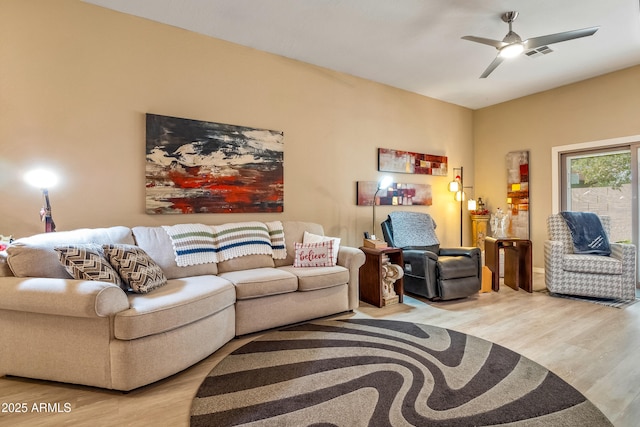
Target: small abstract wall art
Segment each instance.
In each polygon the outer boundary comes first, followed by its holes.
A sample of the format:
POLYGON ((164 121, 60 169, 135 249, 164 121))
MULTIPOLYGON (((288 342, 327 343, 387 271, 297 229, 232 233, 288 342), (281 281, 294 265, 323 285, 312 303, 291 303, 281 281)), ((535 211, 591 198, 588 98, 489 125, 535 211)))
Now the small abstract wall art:
POLYGON ((233 213, 283 212, 283 132, 151 114, 146 114, 146 213, 151 214, 233 213))
MULTIPOLYGON (((376 205, 392 205, 396 206, 409 205, 432 205, 432 192, 431 185, 419 184, 413 184, 393 183, 389 188, 380 190, 375 198, 376 205)), ((378 183, 371 181, 357 181, 357 205, 372 206, 378 183)))
POLYGON ((525 239, 529 239, 530 233, 530 228, 529 211, 530 207, 529 200, 529 151, 515 151, 507 153, 506 157, 507 177, 507 202, 510 208, 511 218, 510 226, 507 235, 513 237, 525 239))
POLYGON ((447 176, 447 157, 434 155, 409 152, 383 148, 378 148, 378 171, 428 175, 443 176, 447 176))

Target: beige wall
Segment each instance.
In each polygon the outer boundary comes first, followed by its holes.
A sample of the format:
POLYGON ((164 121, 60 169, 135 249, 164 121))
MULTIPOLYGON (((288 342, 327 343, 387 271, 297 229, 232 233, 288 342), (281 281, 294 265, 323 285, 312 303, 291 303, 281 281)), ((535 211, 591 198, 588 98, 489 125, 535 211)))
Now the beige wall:
POLYGON ((552 147, 592 142, 640 134, 640 123, 638 112, 640 108, 640 68, 638 66, 574 84, 475 111, 474 116, 475 171, 476 194, 485 197, 492 210, 498 207, 506 208, 506 177, 505 156, 509 151, 530 150, 530 180, 531 231, 534 250, 534 267, 544 267, 543 246, 546 236, 546 218, 552 211, 552 179, 551 156, 552 147))
MULTIPOLYGON (((0 218, 0 234, 27 235, 43 231, 37 213, 41 203, 41 193, 22 182, 22 174, 37 163, 58 169, 63 182, 51 191, 54 218, 59 230, 116 225, 154 225, 184 222, 220 223, 249 220, 295 219, 322 223, 327 234, 341 236, 348 245, 360 245, 362 232, 371 228, 371 208, 355 206, 357 180, 376 181, 382 174, 377 172, 377 147, 383 147, 449 156, 452 166, 463 165, 473 177, 472 114, 470 110, 353 77, 86 4, 78 0, 3 0, 0 18, 0 218), (146 112, 283 131, 285 135, 285 206, 283 214, 151 215, 144 214, 145 120, 146 112)), ((432 213, 439 225, 439 235, 444 244, 455 244, 459 239, 458 207, 445 189, 450 177, 395 175, 395 181, 433 185, 434 205, 412 209, 432 213)), ((379 223, 391 209, 383 206, 376 211, 379 223)))
MULTIPOLYGON (((640 96, 640 66, 480 110, 473 111, 336 72, 279 57, 72 0, 3 0, 0 18, 0 217, 0 234, 29 235, 44 229, 37 216, 42 196, 23 182, 20 176, 34 165, 46 165, 59 170, 63 182, 50 192, 58 230, 115 225, 153 225, 192 222, 219 223, 257 219, 298 219, 322 223, 328 234, 342 237, 348 245, 360 245, 362 232, 371 228, 371 208, 355 206, 355 183, 360 180, 377 180, 377 147, 384 147, 449 156, 450 168, 465 166, 465 184, 474 186, 475 196, 483 196, 491 208, 504 207, 505 153, 526 148, 531 151, 532 238, 534 242, 534 266, 542 267, 542 247, 546 234, 545 218, 551 210, 551 147, 640 134, 640 96), (151 215, 144 214, 144 116, 146 112, 278 130, 285 132, 285 209, 283 214, 151 215)), ((396 181, 433 185, 434 206, 411 209, 431 213, 439 224, 438 233, 444 245, 459 244, 459 207, 445 189, 450 177, 421 176, 394 174, 396 181)), ((393 208, 377 208, 378 223, 393 208)), ((465 212, 465 245, 470 242, 468 219, 465 212)))

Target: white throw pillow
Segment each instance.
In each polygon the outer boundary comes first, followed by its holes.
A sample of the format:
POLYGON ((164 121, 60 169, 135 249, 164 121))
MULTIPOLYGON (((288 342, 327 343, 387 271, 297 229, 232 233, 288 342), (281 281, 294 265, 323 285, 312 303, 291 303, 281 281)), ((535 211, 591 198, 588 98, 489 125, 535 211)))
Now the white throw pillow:
POLYGON ((337 264, 338 253, 341 240, 340 238, 316 235, 305 231, 303 238, 303 244, 314 243, 318 243, 328 241, 333 241, 332 249, 333 253, 332 261, 333 265, 337 264))

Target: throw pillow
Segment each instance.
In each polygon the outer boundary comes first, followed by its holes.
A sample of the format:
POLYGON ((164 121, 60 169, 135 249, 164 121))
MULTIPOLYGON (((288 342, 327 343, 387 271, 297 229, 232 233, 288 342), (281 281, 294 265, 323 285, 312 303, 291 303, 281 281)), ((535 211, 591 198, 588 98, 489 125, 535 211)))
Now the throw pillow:
POLYGON ((138 293, 147 293, 166 284, 167 279, 162 270, 151 258, 146 252, 137 246, 133 245, 118 244, 116 245, 104 245, 103 249, 107 259, 120 275, 125 285, 132 291, 138 293))
POLYGON ((333 239, 316 243, 295 243, 295 252, 294 267, 323 267, 334 266, 333 257, 333 239))
POLYGON ((96 244, 87 244, 85 245, 71 245, 54 247, 60 262, 68 273, 75 279, 84 280, 90 280, 110 282, 122 286, 122 279, 105 258, 101 247, 96 244))
POLYGON ((333 241, 333 252, 332 259, 333 265, 337 264, 338 253, 341 240, 340 238, 330 237, 313 234, 306 231, 305 230, 303 238, 303 243, 307 244, 308 243, 316 243, 329 241, 333 241))

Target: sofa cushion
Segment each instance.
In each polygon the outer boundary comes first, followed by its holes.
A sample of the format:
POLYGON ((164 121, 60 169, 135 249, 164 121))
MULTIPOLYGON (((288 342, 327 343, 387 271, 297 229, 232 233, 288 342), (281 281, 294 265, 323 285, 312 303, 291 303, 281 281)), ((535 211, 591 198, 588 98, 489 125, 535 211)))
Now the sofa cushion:
POLYGON ((303 242, 304 234, 305 231, 318 235, 324 235, 324 231, 321 225, 316 223, 295 221, 282 221, 283 226, 286 250, 286 259, 278 259, 274 260, 275 266, 277 267, 289 265, 293 265, 295 256, 295 242, 303 242))
POLYGON ((233 283, 236 289, 236 296, 237 300, 256 298, 272 295, 294 292, 298 289, 298 278, 293 274, 286 271, 274 268, 259 268, 240 271, 236 271, 218 274, 219 276, 233 283))
POLYGON ((163 286, 167 283, 167 279, 161 269, 140 247, 133 245, 103 245, 105 256, 109 262, 118 273, 122 279, 123 285, 123 289, 132 291, 138 293, 147 293, 159 287, 163 286))
MULTIPOLYGON (((130 340, 152 335, 175 329, 212 315, 232 306, 235 302, 235 289, 231 283, 219 277, 211 275, 198 276, 169 280, 165 286, 145 295, 135 294, 128 294, 130 308, 117 314, 114 321, 114 334, 117 339, 130 340)), ((229 326, 234 329, 234 325, 229 326)))
POLYGON ((73 278, 81 280, 93 280, 109 282, 122 287, 122 280, 118 273, 105 258, 103 250, 101 246, 94 244, 88 244, 86 245, 72 245, 57 247, 53 248, 58 254, 61 263, 73 278))
POLYGON ((170 237, 162 227, 151 227, 139 226, 131 228, 133 235, 138 246, 142 248, 162 269, 168 279, 172 279, 195 276, 206 275, 214 275, 218 273, 217 264, 213 263, 203 264, 183 267, 179 267, 176 262, 176 257, 170 237))
POLYGON ((217 264, 218 272, 223 273, 237 271, 241 271, 259 268, 274 268, 274 260, 272 255, 266 255, 247 255, 223 261, 217 264))
POLYGON ((623 269, 621 261, 616 258, 598 255, 574 254, 567 254, 563 256, 562 270, 581 273, 609 274, 620 275, 623 269))
POLYGON ((343 285, 349 282, 349 270, 341 266, 321 267, 298 268, 291 266, 285 266, 277 268, 295 275, 298 277, 298 291, 311 291, 336 286, 343 285))
POLYGON ((51 233, 44 233, 16 240, 7 248, 8 258, 8 263, 14 275, 20 277, 72 278, 59 261, 58 256, 53 247, 74 244, 86 244, 93 243, 101 245, 106 244, 133 244, 134 240, 129 228, 121 226, 116 226, 108 228, 81 229, 51 233))

